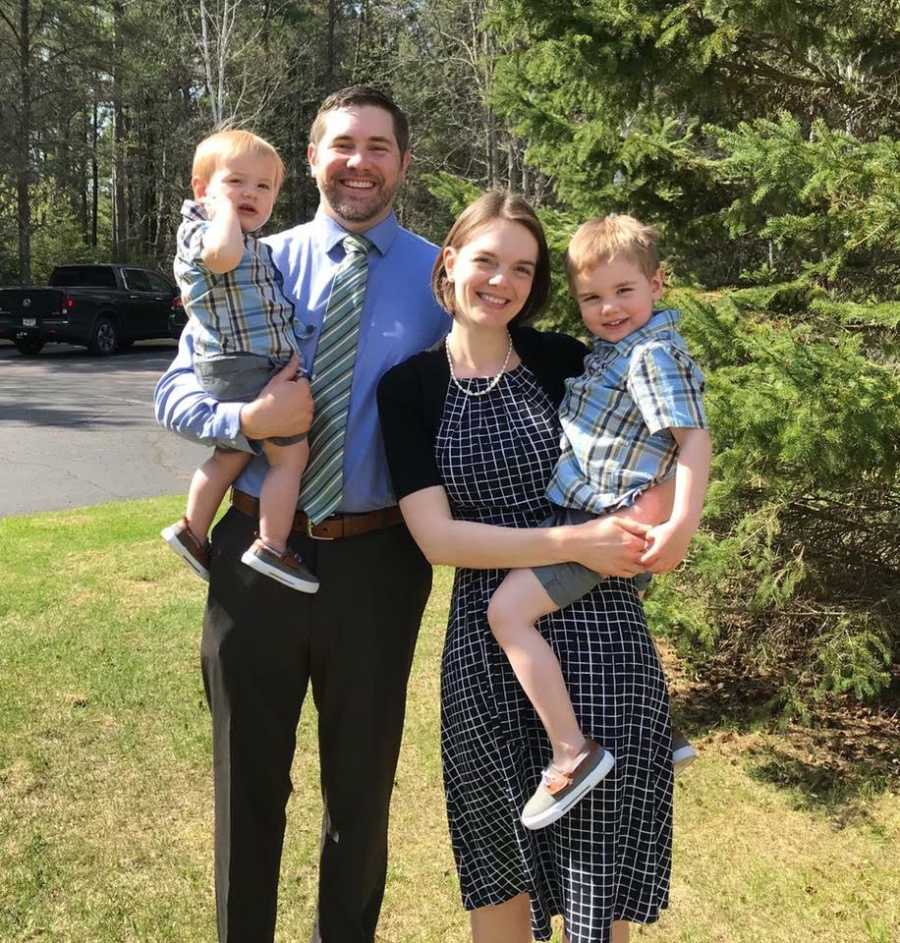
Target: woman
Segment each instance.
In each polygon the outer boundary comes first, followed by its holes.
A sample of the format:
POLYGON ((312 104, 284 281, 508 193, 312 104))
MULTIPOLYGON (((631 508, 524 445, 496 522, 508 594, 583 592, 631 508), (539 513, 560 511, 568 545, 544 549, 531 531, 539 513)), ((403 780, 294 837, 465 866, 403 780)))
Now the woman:
POLYGON ((523 199, 490 192, 466 209, 451 229, 434 269, 434 294, 454 319, 443 348, 418 355, 388 372, 379 387, 379 404, 388 459, 404 519, 429 561, 458 566, 442 666, 442 743, 448 815, 464 905, 470 911, 473 943, 523 943, 551 938, 550 917, 563 914, 568 943, 626 943, 629 921, 654 922, 667 903, 671 853, 672 772, 667 691, 637 595, 629 580, 617 578, 539 624, 560 661, 582 730, 614 753, 617 763, 610 775, 557 824, 535 833, 523 829, 518 812, 537 784, 550 753, 542 728, 487 625, 486 608, 506 569, 573 559, 601 572, 626 578, 640 571, 644 527, 609 518, 578 526, 538 527, 550 510, 543 493, 560 449, 557 410, 566 377, 580 374, 586 347, 565 335, 541 334, 521 325, 543 305, 549 290, 549 258, 540 223, 523 199))

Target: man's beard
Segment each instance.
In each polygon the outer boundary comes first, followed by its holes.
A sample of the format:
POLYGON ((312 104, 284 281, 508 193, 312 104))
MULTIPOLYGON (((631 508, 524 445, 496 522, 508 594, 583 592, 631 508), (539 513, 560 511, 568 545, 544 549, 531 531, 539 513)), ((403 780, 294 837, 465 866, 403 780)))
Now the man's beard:
POLYGON ((345 198, 340 192, 339 184, 327 181, 322 183, 322 190, 329 204, 338 215, 349 222, 362 223, 377 217, 392 203, 397 187, 389 188, 384 184, 378 184, 361 199, 345 198))

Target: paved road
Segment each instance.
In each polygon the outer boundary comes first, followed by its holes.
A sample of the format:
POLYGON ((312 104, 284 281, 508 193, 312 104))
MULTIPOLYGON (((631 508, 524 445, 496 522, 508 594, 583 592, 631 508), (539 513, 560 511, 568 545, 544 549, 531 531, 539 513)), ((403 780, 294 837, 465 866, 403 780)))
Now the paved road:
POLYGON ((175 342, 139 342, 129 351, 110 358, 92 358, 81 348, 49 344, 38 358, 21 357, 12 346, 0 341, 0 516, 89 505, 113 500, 185 492, 192 472, 209 450, 166 432, 156 425, 152 412, 152 395, 155 383, 176 352, 175 342))

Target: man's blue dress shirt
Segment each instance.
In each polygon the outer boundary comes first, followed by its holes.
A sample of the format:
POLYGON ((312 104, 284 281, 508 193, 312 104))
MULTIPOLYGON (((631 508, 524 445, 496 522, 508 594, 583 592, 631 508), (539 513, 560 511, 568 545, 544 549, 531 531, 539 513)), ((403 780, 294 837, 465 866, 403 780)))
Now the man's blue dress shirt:
MULTIPOLYGON (((383 372, 415 353, 433 346, 449 331, 450 320, 431 295, 430 280, 437 247, 401 227, 393 214, 363 234, 374 244, 369 253, 367 290, 360 322, 359 346, 352 385, 344 459, 344 492, 339 512, 364 512, 396 504, 386 463, 377 412, 376 389, 383 372)), ((297 326, 312 325, 310 336, 297 335, 304 362, 315 370, 315 351, 335 271, 345 256, 342 241, 348 232, 320 209, 312 221, 263 240, 271 247, 273 261, 284 277, 283 291, 295 305, 297 326)), ((213 445, 219 443, 247 449, 248 445, 240 430, 240 403, 220 403, 204 394, 193 373, 193 343, 190 322, 183 332, 176 358, 157 384, 155 399, 156 417, 165 427, 191 439, 213 445)), ((257 454, 235 484, 241 490, 258 496, 267 466, 264 456, 257 454)))

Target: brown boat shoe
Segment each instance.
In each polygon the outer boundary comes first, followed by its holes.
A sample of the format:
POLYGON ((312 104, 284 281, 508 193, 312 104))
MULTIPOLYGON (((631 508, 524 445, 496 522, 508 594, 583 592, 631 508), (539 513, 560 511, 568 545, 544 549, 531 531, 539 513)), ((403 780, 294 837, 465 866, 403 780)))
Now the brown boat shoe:
POLYGON ((205 581, 209 582, 209 540, 201 543, 191 530, 187 518, 183 516, 178 522, 165 528, 161 532, 161 536, 173 551, 192 569, 195 574, 205 581))
POLYGON ((261 538, 257 538, 251 546, 241 557, 242 562, 257 571, 293 589, 307 593, 316 593, 319 588, 319 580, 303 563, 301 557, 289 549, 280 552, 264 543, 261 538))
POLYGON ((615 763, 613 755, 591 740, 585 739, 586 753, 580 762, 570 771, 562 771, 551 765, 543 771, 540 785, 522 810, 521 821, 525 827, 532 830, 540 829, 558 820, 576 804, 611 771, 615 763))

